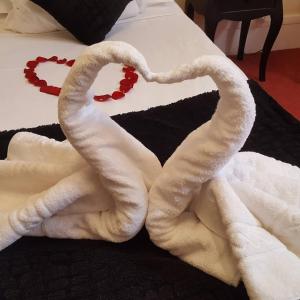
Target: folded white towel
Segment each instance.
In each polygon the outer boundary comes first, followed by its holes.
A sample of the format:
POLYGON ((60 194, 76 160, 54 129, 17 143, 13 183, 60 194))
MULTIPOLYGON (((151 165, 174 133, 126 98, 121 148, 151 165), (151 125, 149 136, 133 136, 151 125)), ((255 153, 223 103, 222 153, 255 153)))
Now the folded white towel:
POLYGON ((165 164, 161 173, 154 183, 150 191, 150 199, 146 226, 154 243, 198 268, 232 285, 237 285, 241 275, 251 299, 300 299, 300 169, 290 165, 259 154, 246 152, 238 153, 250 133, 255 117, 255 105, 247 83, 239 69, 223 57, 202 57, 190 65, 183 66, 174 71, 163 74, 157 74, 153 77, 160 82, 170 83, 201 75, 210 75, 219 87, 220 100, 212 119, 188 135, 165 164))
POLYGON ((117 242, 128 240, 140 230, 145 221, 148 204, 148 191, 154 179, 161 170, 161 165, 155 155, 104 113, 94 104, 93 97, 87 95, 88 90, 101 68, 108 63, 114 62, 140 66, 140 69, 147 68, 144 58, 133 48, 127 44, 106 42, 90 47, 77 59, 64 84, 59 100, 59 119, 63 130, 69 141, 59 142, 29 133, 20 133, 15 135, 10 143, 6 160, 0 162, 0 251, 23 235, 33 235, 63 238, 78 238, 101 239, 117 242))

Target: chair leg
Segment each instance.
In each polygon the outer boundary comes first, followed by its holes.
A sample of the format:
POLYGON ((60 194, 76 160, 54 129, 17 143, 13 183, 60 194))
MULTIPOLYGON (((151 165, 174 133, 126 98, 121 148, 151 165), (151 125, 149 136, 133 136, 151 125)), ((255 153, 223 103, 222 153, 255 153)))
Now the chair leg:
POLYGON ((272 48, 275 41, 281 28, 283 20, 282 3, 281 1, 278 1, 280 6, 274 10, 270 17, 271 17, 271 21, 269 31, 266 38, 262 52, 260 63, 259 72, 259 80, 261 81, 265 81, 266 68, 268 59, 272 48))
POLYGON ((215 34, 218 22, 219 22, 219 20, 215 18, 210 18, 209 16, 205 16, 205 32, 208 37, 213 41, 214 41, 215 34))
POLYGON ((242 60, 244 56, 244 52, 246 40, 248 33, 251 21, 251 19, 247 19, 242 21, 240 37, 238 53, 237 58, 238 60, 242 60))
POLYGON ((191 4, 189 0, 186 0, 185 5, 185 14, 192 20, 194 20, 194 8, 192 4, 191 4))

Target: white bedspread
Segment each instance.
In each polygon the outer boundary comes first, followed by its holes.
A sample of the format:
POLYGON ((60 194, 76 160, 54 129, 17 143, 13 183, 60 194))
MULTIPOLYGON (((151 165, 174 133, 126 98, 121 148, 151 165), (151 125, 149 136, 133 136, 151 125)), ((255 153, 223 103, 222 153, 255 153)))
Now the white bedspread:
MULTIPOLYGON (((39 56, 49 57, 55 55, 62 58, 76 58, 86 46, 81 44, 66 32, 59 32, 31 35, 17 34, 0 29, 0 101, 1 105, 0 114, 0 130, 13 129, 23 127, 32 127, 44 124, 57 123, 57 97, 39 92, 38 88, 28 83, 24 76, 23 72, 26 62, 39 56)), ((208 54, 224 55, 206 36, 203 31, 189 19, 185 15, 175 2, 152 3, 142 14, 128 21, 118 22, 107 36, 107 40, 118 40, 125 41, 131 44, 144 54, 152 70, 156 72, 162 72, 173 68, 177 65, 190 62, 201 55, 208 54)), ((212 80, 207 77, 197 79, 171 85, 165 85, 154 83, 147 83, 140 77, 135 87, 122 100, 99 103, 104 111, 111 115, 133 111, 143 110, 153 106, 164 105, 206 91, 210 91, 217 88, 212 80)), ((120 66, 114 65, 109 65, 101 72, 92 88, 96 94, 109 93, 116 89, 121 78, 120 66)), ((37 70, 40 77, 46 78, 49 84, 61 86, 68 71, 67 67, 49 63, 39 66, 37 70)))

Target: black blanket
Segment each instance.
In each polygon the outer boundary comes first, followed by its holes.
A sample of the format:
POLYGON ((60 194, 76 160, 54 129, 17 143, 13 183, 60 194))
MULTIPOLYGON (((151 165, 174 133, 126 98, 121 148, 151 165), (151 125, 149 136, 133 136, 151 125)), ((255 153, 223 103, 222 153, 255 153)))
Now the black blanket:
MULTIPOLYGON (((170 255, 152 244, 144 227, 137 236, 126 243, 116 244, 100 241, 78 240, 60 240, 44 238, 23 238, 0 253, 0 299, 20 299, 24 300, 47 299, 51 300, 70 299, 90 300, 163 299, 206 299, 248 299, 246 291, 242 283, 237 288, 231 287, 170 255)), ((203 94, 165 106, 143 111, 114 116, 113 119, 142 142, 157 155, 162 163, 170 156, 186 135, 210 118, 216 106, 218 95, 217 91, 203 94)), ((255 151, 300 166, 300 123, 285 111, 253 81, 248 81, 257 104, 257 118, 252 132, 242 150, 255 151)), ((50 125, 26 130, 60 140, 65 139, 58 125, 50 125)), ((0 132, 0 158, 5 159, 8 144, 15 131, 0 132)))

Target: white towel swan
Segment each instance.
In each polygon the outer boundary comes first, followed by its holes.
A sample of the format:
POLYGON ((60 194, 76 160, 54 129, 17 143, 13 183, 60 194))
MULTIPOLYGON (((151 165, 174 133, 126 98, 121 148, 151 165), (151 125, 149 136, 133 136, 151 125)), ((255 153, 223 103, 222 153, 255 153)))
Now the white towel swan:
POLYGON ((154 243, 198 268, 232 285, 237 285, 241 275, 251 299, 300 299, 300 169, 296 167, 256 153, 239 152, 250 132, 255 118, 255 105, 247 83, 239 69, 223 57, 201 57, 192 64, 164 74, 157 74, 153 77, 159 82, 168 83, 180 81, 198 76, 210 75, 219 88, 220 99, 215 112, 210 120, 191 133, 187 137, 166 162, 161 173, 152 186, 150 192, 148 215, 146 221, 146 226, 154 243))
POLYGON ((141 73, 147 73, 148 68, 142 55, 127 43, 106 42, 88 47, 76 61, 65 81, 59 100, 58 111, 60 124, 69 141, 59 142, 30 133, 17 133, 10 143, 6 160, 0 162, 0 251, 23 235, 33 235, 63 238, 80 238, 99 239, 120 242, 130 239, 140 230, 145 221, 148 204, 148 191, 154 179, 161 170, 161 165, 155 155, 93 104, 93 97, 88 95, 88 91, 98 72, 105 65, 112 62, 136 66, 141 73))

